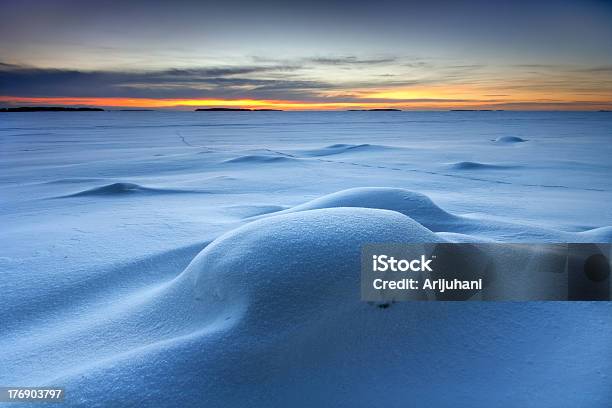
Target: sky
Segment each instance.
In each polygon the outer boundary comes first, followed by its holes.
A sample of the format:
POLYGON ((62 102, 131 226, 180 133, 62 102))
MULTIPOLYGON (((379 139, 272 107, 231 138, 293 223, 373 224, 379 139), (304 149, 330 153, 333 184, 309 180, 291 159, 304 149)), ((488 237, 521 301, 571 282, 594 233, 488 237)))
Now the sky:
POLYGON ((57 106, 95 106, 116 108, 193 109, 200 107, 266 108, 292 110, 330 110, 382 108, 429 109, 612 110, 612 0, 539 1, 385 1, 162 1, 42 1, 23 0, 0 3, 0 106, 52 105, 57 106))

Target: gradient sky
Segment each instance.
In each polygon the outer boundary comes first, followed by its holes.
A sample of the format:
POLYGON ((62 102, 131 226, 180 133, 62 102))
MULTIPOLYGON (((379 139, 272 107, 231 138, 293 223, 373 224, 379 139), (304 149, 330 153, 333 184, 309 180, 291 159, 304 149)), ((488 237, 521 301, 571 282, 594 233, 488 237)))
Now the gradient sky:
POLYGON ((405 109, 493 108, 500 109, 612 109, 612 2, 604 0, 558 1, 326 1, 214 1, 22 1, 0 2, 0 105, 77 105, 188 109, 203 106, 296 109, 336 109, 393 107, 405 109))

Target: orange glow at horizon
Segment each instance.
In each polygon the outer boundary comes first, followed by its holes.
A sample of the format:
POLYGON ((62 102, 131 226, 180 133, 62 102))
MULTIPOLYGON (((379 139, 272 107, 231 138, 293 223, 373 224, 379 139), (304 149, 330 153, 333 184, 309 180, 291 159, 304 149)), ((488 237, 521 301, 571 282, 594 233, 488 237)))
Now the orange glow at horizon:
POLYGON ((422 86, 412 86, 404 88, 393 88, 369 90, 359 90, 355 92, 358 98, 382 99, 391 102, 412 99, 436 99, 442 101, 437 103, 447 104, 491 105, 513 103, 572 103, 578 104, 589 102, 595 102, 610 106, 611 102, 611 95, 597 90, 591 90, 588 94, 588 101, 581 101, 574 90, 557 87, 549 87, 544 90, 536 83, 523 80, 521 88, 511 84, 499 84, 495 86, 458 84, 448 85, 443 84, 422 86))
MULTIPOLYGON (((0 102, 14 104, 77 105, 97 107, 153 108, 209 107, 230 107, 260 109, 267 109, 303 110, 314 109, 331 110, 349 108, 366 108, 405 107, 411 104, 390 100, 386 102, 315 102, 299 101, 238 99, 234 100, 220 99, 161 99, 139 98, 98 98, 76 97, 22 97, 0 96, 0 102)), ((422 105, 439 104, 438 102, 418 104, 422 105)))
MULTIPOLYGON (((12 106, 23 105, 48 105, 103 107, 118 108, 179 109, 183 108, 212 107, 231 107, 253 109, 312 110, 373 109, 387 108, 406 109, 458 109, 467 108, 484 109, 488 108, 494 109, 507 103, 511 104, 517 102, 530 105, 530 109, 539 108, 547 110, 546 106, 553 106, 559 110, 558 103, 563 103, 564 99, 508 98, 496 101, 475 99, 476 95, 453 91, 428 92, 423 89, 400 90, 393 90, 363 91, 357 93, 356 99, 365 99, 364 102, 334 102, 275 100, 233 99, 177 99, 90 97, 28 97, 0 96, 0 103, 8 104, 12 106), (432 101, 423 100, 411 102, 404 99, 436 99, 432 101), (378 99, 379 101, 371 102, 367 99, 378 99)), ((562 109, 609 109, 612 102, 607 100, 596 101, 602 105, 590 105, 586 107, 579 101, 564 100, 569 104, 562 109)))

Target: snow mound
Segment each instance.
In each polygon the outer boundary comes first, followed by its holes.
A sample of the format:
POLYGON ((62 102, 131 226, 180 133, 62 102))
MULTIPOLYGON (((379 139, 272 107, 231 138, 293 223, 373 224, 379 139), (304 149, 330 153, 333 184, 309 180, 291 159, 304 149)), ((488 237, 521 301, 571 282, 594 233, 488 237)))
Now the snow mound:
POLYGON ((494 142, 502 144, 505 144, 520 143, 528 141, 519 137, 513 136, 502 136, 504 137, 499 137, 493 140, 494 142))
POLYGON ((304 155, 317 157, 322 156, 334 155, 344 153, 350 151, 371 151, 385 149, 387 148, 384 146, 368 144, 334 144, 318 149, 309 150, 303 152, 304 155))
POLYGON ((589 242, 593 242, 612 243, 612 226, 608 226, 606 227, 602 227, 593 229, 579 233, 581 235, 585 237, 589 242))
POLYGON ((502 169, 506 169, 514 167, 512 166, 491 164, 478 162, 466 161, 461 162, 453 163, 448 166, 450 169, 459 170, 480 170, 480 169, 484 170, 489 169, 489 170, 502 169))
POLYGON ((248 305, 244 319, 250 330, 259 331, 274 328, 278 330, 288 324, 296 324, 318 318, 317 312, 333 313, 347 304, 360 305, 360 252, 363 245, 369 243, 402 242, 442 242, 443 240, 413 220, 395 211, 360 208, 333 208, 299 212, 265 218, 226 233, 208 246, 190 263, 184 274, 195 278, 195 296, 202 302, 205 310, 220 311, 240 305, 248 305))
POLYGON ((151 188, 142 186, 138 184, 132 183, 119 182, 89 189, 75 193, 59 197, 60 198, 76 197, 99 196, 119 196, 133 194, 164 194, 187 193, 195 193, 196 191, 172 189, 151 188))
POLYGON ((415 220, 432 231, 437 231, 449 224, 456 222, 459 218, 447 212, 439 207, 426 195, 400 188, 376 187, 363 187, 339 191, 291 208, 284 212, 292 212, 322 208, 345 207, 357 207, 383 209, 395 211, 405 215, 415 220))
POLYGON ((224 163, 262 163, 283 162, 292 161, 297 159, 291 157, 285 156, 258 155, 246 155, 238 157, 231 159, 225 160, 224 163))
POLYGON ((363 187, 339 191, 274 214, 282 214, 324 208, 347 207, 355 207, 383 209, 399 212, 413 219, 426 228, 436 233, 443 232, 463 234, 471 236, 474 242, 485 239, 491 239, 513 242, 519 240, 536 240, 544 242, 582 242, 586 237, 573 233, 566 233, 521 223, 516 223, 499 220, 478 218, 452 214, 439 207, 426 195, 405 189, 385 187, 363 187))

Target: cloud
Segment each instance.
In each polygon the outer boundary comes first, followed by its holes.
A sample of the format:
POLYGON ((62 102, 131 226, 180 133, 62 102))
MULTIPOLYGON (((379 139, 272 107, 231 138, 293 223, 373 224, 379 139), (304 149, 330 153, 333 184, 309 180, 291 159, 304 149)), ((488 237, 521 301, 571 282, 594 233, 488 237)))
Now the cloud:
POLYGON ((357 57, 353 56, 346 56, 342 57, 314 57, 303 59, 307 62, 324 65, 376 65, 393 63, 397 61, 397 57, 389 57, 373 58, 361 59, 357 57))
POLYGON ((307 94, 333 86, 320 81, 284 78, 294 67, 285 65, 224 67, 181 69, 176 68, 156 71, 87 71, 63 69, 48 69, 19 66, 0 62, 0 88, 4 95, 27 97, 57 97, 62 96, 91 97, 185 98, 232 97, 239 91, 241 97, 252 98, 270 97, 275 92, 282 96, 295 96, 296 91, 307 94))
POLYGON ((612 65, 601 65, 599 66, 590 67, 578 69, 577 68, 576 72, 587 73, 595 73, 612 74, 612 65))
POLYGON ((369 57, 365 58, 352 55, 346 55, 342 56, 315 56, 290 59, 275 58, 259 56, 251 56, 252 60, 257 63, 265 63, 280 64, 295 68, 300 67, 322 65, 330 65, 334 66, 339 65, 344 65, 348 66, 353 65, 359 66, 388 64, 392 64, 400 61, 400 58, 395 56, 369 57))

